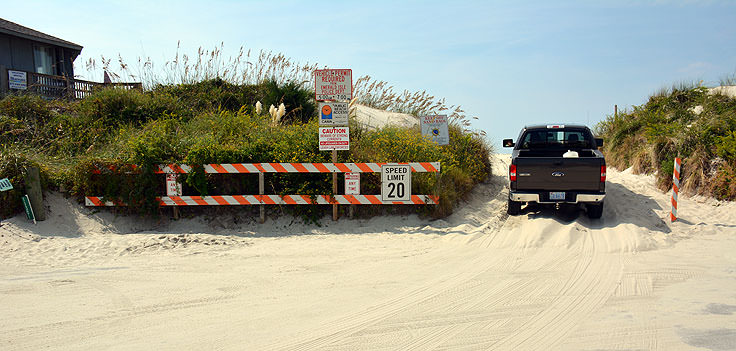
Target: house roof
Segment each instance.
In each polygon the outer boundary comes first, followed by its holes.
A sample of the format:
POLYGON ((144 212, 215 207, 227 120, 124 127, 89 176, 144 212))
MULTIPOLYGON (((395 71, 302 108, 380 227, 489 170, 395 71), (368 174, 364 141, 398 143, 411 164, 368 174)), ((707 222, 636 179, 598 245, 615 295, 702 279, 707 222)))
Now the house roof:
POLYGON ((3 33, 28 39, 40 42, 59 46, 79 51, 81 51, 83 47, 82 46, 56 37, 34 30, 4 19, 0 18, 0 33, 3 33))

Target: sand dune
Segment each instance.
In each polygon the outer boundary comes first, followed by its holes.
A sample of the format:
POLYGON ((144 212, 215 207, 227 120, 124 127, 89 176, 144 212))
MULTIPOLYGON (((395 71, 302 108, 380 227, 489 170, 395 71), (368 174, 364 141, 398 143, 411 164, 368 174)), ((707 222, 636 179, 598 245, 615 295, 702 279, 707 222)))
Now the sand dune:
POLYGON ((477 188, 452 217, 434 221, 410 215, 334 221, 324 218, 322 226, 307 225, 288 217, 257 224, 252 218, 227 216, 177 220, 143 220, 84 208, 58 194, 48 194, 49 219, 34 226, 19 216, 3 222, 0 233, 0 349, 160 349, 305 350, 406 349, 583 350, 643 349, 650 350, 736 349, 736 204, 705 198, 681 197, 678 222, 668 222, 669 195, 655 190, 653 178, 609 169, 608 196, 602 220, 591 220, 576 209, 525 208, 520 216, 508 217, 505 212, 505 171, 509 156, 497 155, 493 179, 477 188))

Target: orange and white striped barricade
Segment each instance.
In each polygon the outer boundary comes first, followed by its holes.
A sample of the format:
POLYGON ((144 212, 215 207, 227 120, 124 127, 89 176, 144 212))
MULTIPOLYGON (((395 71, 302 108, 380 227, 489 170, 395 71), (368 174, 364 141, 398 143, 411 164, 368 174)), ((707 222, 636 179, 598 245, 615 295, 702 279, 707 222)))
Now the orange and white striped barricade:
MULTIPOLYGON (((268 195, 260 194, 258 195, 177 196, 158 196, 157 200, 161 206, 240 205, 339 204, 367 205, 402 204, 414 205, 425 204, 439 204, 439 195, 413 195, 409 201, 382 201, 380 195, 268 195)), ((236 164, 207 164, 203 165, 204 172, 211 174, 228 174, 249 173, 253 174, 276 173, 381 173, 381 166, 388 163, 238 163, 236 164)), ((411 166, 412 172, 424 172, 439 173, 441 169, 440 162, 410 162, 405 164, 411 166)), ((190 173, 193 168, 188 165, 178 165, 168 164, 159 166, 154 172, 158 174, 175 174, 190 173)), ((99 196, 85 196, 86 206, 125 206, 118 202, 108 201, 99 196)), ((102 174, 101 169, 94 169, 93 174, 102 174)), ((131 172, 137 170, 136 166, 130 165, 131 172)))

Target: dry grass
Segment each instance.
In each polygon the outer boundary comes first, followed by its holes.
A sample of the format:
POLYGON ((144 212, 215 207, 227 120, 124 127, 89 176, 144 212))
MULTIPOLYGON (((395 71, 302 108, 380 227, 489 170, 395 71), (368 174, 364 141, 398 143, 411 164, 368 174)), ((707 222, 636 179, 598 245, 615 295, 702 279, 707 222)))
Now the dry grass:
POLYGON ((409 114, 414 116, 431 115, 448 115, 450 122, 460 126, 464 132, 473 134, 484 137, 486 135, 484 131, 475 131, 470 129, 470 119, 479 119, 476 117, 468 117, 463 109, 458 105, 448 105, 444 98, 437 98, 425 91, 417 92, 411 92, 405 89, 400 93, 395 90, 394 86, 385 81, 377 81, 366 75, 357 79, 354 85, 354 98, 351 102, 351 111, 355 103, 356 103, 383 110, 409 114))
POLYGON ((139 81, 143 83, 145 89, 150 89, 157 85, 189 84, 217 78, 239 85, 252 84, 259 84, 270 78, 278 83, 294 82, 311 82, 314 70, 319 69, 317 64, 300 64, 282 54, 262 50, 255 54, 241 46, 237 55, 227 57, 223 54, 224 48, 223 43, 211 49, 199 48, 196 54, 191 56, 182 52, 179 41, 174 58, 159 66, 149 57, 138 57, 136 66, 132 67, 118 55, 117 65, 113 65, 112 59, 102 56, 99 61, 91 58, 86 61, 84 67, 89 76, 100 70, 108 72, 113 81, 139 81))
MULTIPOLYGON (((191 56, 182 52, 178 41, 175 57, 161 65, 156 64, 150 57, 138 57, 136 66, 132 67, 119 55, 115 66, 112 59, 102 56, 100 60, 88 59, 84 66, 90 77, 101 70, 108 73, 113 81, 139 81, 143 83, 144 89, 148 90, 158 85, 190 84, 217 78, 237 85, 260 84, 267 80, 272 80, 280 84, 294 82, 306 87, 311 87, 314 71, 321 67, 317 64, 301 64, 281 54, 263 50, 255 54, 241 46, 236 56, 225 57, 223 43, 209 50, 200 47, 195 55, 191 56)), ((438 98, 424 91, 418 92, 403 91, 399 93, 386 81, 377 81, 366 75, 355 80, 353 87, 354 97, 350 103, 352 108, 356 103, 384 110, 405 113, 415 116, 438 114, 448 115, 450 122, 460 127, 464 132, 485 138, 486 132, 471 129, 471 121, 478 117, 469 117, 459 105, 448 105, 444 98, 438 98)))

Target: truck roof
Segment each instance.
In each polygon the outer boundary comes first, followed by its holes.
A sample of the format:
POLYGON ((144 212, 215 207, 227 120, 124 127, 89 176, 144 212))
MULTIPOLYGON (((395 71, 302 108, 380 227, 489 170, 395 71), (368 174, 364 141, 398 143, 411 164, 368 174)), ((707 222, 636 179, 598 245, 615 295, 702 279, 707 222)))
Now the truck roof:
POLYGON ((535 125, 528 125, 523 128, 526 129, 544 129, 551 128, 551 126, 557 126, 567 128, 582 128, 589 129, 588 127, 584 125, 574 124, 539 124, 535 125))

